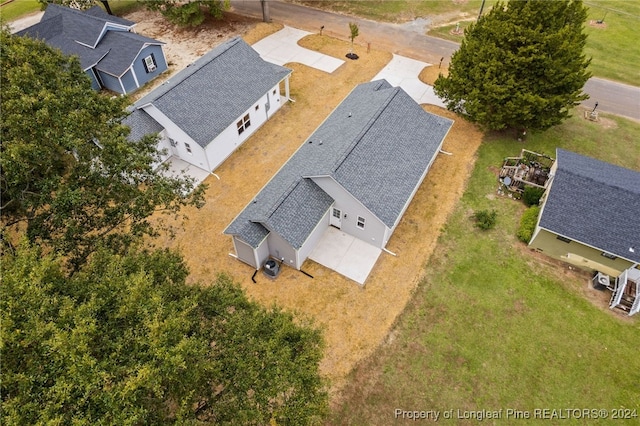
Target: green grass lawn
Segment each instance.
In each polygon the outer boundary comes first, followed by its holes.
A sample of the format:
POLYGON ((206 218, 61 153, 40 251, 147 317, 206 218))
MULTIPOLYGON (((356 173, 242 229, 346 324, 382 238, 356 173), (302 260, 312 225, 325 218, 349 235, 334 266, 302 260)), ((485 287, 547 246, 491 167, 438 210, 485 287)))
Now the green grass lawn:
MULTIPOLYGON (((40 3, 36 0, 14 0, 13 2, 5 4, 0 7, 0 18, 2 21, 4 23, 35 12, 40 11, 40 3)), ((5 0, 0 0, 2 2, 5 0)))
MULTIPOLYGON (((360 0, 356 1, 350 0, 345 1, 335 0, 326 1, 318 0, 290 0, 293 2, 352 15, 374 20, 388 22, 402 22, 414 19, 418 17, 423 17, 450 13, 455 12, 476 16, 479 12, 482 0, 455 1, 441 0, 425 0, 421 1, 411 0, 360 0)), ((497 1, 495 0, 485 0, 485 10, 497 1)))
POLYGON ((587 24, 585 28, 588 37, 585 54, 592 59, 590 70, 596 76, 623 82, 640 87, 640 47, 638 31, 640 27, 640 1, 593 1, 585 2, 589 8, 589 15, 587 24), (606 27, 600 28, 589 25, 589 21, 603 20, 606 27))
MULTIPOLYGON (((456 410, 503 410, 501 424, 527 424, 540 422, 506 419, 506 409, 525 410, 533 416, 535 409, 571 409, 630 408, 640 411, 640 360, 637 355, 640 338, 640 320, 616 315, 588 300, 583 292, 592 292, 584 276, 568 270, 566 265, 550 265, 536 260, 514 236, 524 206, 519 202, 496 196, 497 172, 504 157, 517 155, 522 148, 550 153, 558 146, 640 171, 640 124, 609 116, 611 128, 585 121, 576 115, 565 124, 542 134, 530 135, 525 144, 514 141, 513 136, 489 134, 478 152, 478 158, 466 192, 446 226, 434 254, 425 267, 425 277, 389 340, 369 359, 361 364, 351 376, 341 405, 333 410, 330 424, 392 424, 395 410, 454 410, 454 418, 446 424, 461 424, 456 410), (473 212, 482 209, 495 209, 498 213, 496 229, 482 232, 474 227, 470 218, 473 212)), ((595 424, 610 424, 608 419, 595 424)), ((619 424, 637 424, 628 420, 619 424)))
MULTIPOLYGON (((640 2, 626 1, 595 0, 584 3, 590 8, 585 29, 588 37, 585 49, 585 55, 592 58, 590 70, 594 76, 615 80, 640 87, 640 45, 636 28, 640 27, 640 2), (601 27, 590 25, 590 21, 596 21, 604 19, 605 26, 601 27)), ((461 43, 462 36, 450 33, 457 26, 453 24, 432 29, 428 34, 437 37, 461 43)), ((472 21, 460 21, 460 29, 466 28, 472 21)))
MULTIPOLYGON (((40 3, 36 0, 14 0, 13 2, 3 5, 0 9, 0 15, 3 21, 10 21, 29 14, 40 11, 40 3)), ((110 0, 109 4, 112 10, 115 15, 122 15, 142 6, 135 0, 110 0)))

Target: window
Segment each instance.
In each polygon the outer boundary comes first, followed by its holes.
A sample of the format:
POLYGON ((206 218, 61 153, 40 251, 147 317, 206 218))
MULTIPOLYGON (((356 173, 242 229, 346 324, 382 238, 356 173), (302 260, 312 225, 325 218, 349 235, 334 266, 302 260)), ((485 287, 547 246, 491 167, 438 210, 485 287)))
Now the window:
POLYGON ((607 252, 603 252, 600 254, 606 258, 611 259, 613 260, 618 258, 614 255, 607 252))
POLYGON ((238 134, 240 135, 241 134, 251 125, 250 120, 250 116, 251 115, 247 114, 240 120, 237 123, 238 134))
POLYGON ((566 243, 570 243, 572 240, 569 239, 561 236, 559 235, 558 234, 557 239, 566 243))
POLYGON ((334 218, 340 219, 341 217, 341 211, 338 209, 334 208, 332 214, 334 218))
POLYGON ((177 143, 174 139, 170 138, 169 139, 170 145, 173 147, 177 147, 177 143))
POLYGON ((365 227, 365 218, 358 216, 357 219, 357 227, 361 229, 364 229, 365 227))
POLYGON ((143 64, 147 73, 150 73, 156 70, 157 67, 154 55, 150 53, 150 55, 144 58, 143 60, 143 64))
POLYGON ((192 154, 192 150, 191 149, 190 144, 185 142, 185 147, 188 153, 191 154, 192 154))

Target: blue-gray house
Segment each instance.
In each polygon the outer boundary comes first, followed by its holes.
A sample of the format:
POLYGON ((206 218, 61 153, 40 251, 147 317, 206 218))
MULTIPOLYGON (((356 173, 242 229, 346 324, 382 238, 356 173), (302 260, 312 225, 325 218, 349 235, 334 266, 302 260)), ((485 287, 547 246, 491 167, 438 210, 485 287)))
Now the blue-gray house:
POLYGON ((49 4, 40 22, 16 34, 42 40, 52 47, 59 49, 65 54, 79 57, 82 68, 91 79, 93 88, 97 90, 104 88, 122 94, 132 93, 167 69, 167 62, 163 51, 161 42, 132 32, 135 22, 109 15, 97 6, 85 11, 78 10, 54 4, 49 4))

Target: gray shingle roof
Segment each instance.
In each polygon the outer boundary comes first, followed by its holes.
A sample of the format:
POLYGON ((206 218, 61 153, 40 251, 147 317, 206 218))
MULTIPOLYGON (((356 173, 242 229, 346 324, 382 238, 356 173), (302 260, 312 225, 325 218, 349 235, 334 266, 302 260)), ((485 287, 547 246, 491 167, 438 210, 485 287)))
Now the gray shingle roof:
POLYGON ((152 44, 163 44, 162 42, 126 31, 108 31, 103 37, 103 31, 107 23, 113 23, 127 27, 132 27, 135 23, 125 19, 109 15, 97 6, 84 12, 50 3, 47 8, 40 22, 17 33, 20 36, 27 36, 45 41, 49 45, 57 48, 67 55, 74 55, 80 58, 81 66, 85 70, 99 64, 97 68, 109 74, 120 77, 130 66, 145 43, 152 44))
POLYGON ((150 44, 160 45, 165 43, 134 33, 122 31, 109 31, 100 42, 99 47, 108 46, 110 50, 108 55, 102 60, 98 64, 96 68, 107 73, 120 77, 126 72, 136 58, 140 51, 145 45, 150 44))
POLYGON ((331 204, 329 197, 319 201, 318 188, 311 187, 305 177, 331 176, 389 227, 395 224, 429 164, 438 151, 453 122, 448 119, 427 113, 400 88, 395 88, 383 80, 358 85, 351 93, 332 113, 229 226, 224 232, 239 237, 255 247, 269 232, 257 222, 263 222, 267 228, 278 233, 294 247, 300 247, 331 204), (302 226, 295 217, 302 205, 309 209, 300 220, 318 219, 302 226), (292 193, 296 201, 289 205, 281 202, 292 193))
POLYGON ((561 149, 557 149, 557 171, 552 183, 540 220, 540 226, 553 232, 632 261, 640 262, 640 172, 635 171, 617 166, 561 149), (630 247, 635 247, 635 254, 629 251, 630 247))
POLYGON ((138 107, 151 103, 168 117, 202 147, 206 147, 210 142, 271 89, 292 72, 288 69, 265 61, 241 38, 237 37, 222 44, 203 56, 135 104, 138 107))
POLYGON ((154 135, 160 133, 164 128, 143 110, 137 110, 135 109, 121 122, 125 125, 129 126, 131 130, 130 134, 128 135, 128 139, 135 142, 139 140, 146 135, 154 135))

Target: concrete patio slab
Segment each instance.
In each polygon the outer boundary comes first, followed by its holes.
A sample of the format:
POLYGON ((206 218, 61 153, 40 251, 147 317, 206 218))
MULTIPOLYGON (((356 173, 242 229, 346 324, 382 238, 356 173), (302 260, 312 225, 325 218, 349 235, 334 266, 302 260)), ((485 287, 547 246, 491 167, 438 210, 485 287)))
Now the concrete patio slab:
POLYGON ((330 226, 309 256, 310 259, 338 273, 363 285, 381 253, 382 250, 348 234, 336 228, 330 226))
POLYGON ((428 66, 432 66, 431 64, 394 54, 392 60, 371 80, 386 79, 392 86, 401 87, 419 104, 431 104, 443 107, 445 106, 442 100, 434 94, 433 87, 426 84, 419 80, 418 76, 423 69, 428 66))
POLYGON ((195 179, 195 186, 196 186, 203 182, 210 174, 209 172, 174 156, 172 156, 163 163, 170 167, 162 174, 173 177, 180 176, 184 174, 195 179))
POLYGON ((344 61, 330 56, 301 47, 296 43, 302 38, 312 33, 286 26, 283 29, 259 41, 252 46, 259 54, 266 61, 279 65, 296 62, 330 73, 334 71, 344 63, 344 61))

